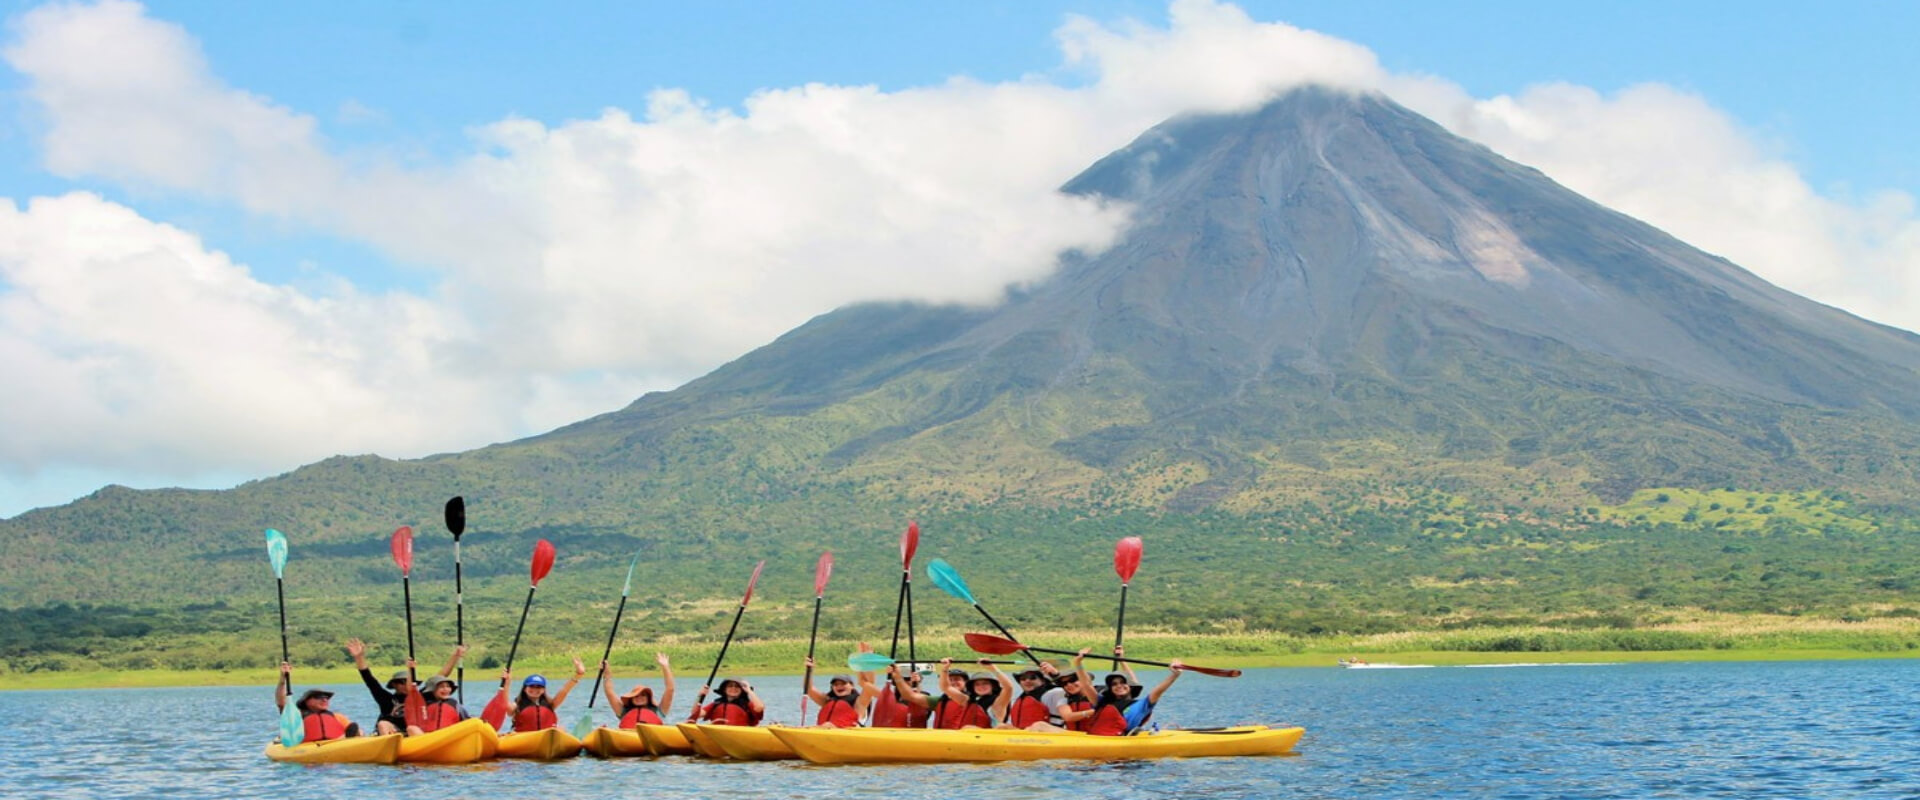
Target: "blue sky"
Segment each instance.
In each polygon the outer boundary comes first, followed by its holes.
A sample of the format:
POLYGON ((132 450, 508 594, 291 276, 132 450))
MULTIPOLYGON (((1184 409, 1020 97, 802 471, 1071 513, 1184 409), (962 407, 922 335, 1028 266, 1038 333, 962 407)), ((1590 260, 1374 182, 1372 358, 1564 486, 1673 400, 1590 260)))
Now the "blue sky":
POLYGON ((931 10, 900 3, 461 3, 176 3, 63 7, 5 0, 7 69, 0 69, 0 191, 17 211, 0 235, 0 366, 38 389, 0 414, 0 516, 71 499, 104 484, 224 486, 342 452, 411 457, 526 436, 682 382, 836 304, 879 297, 980 301, 1006 282, 1042 275, 1056 249, 1110 240, 1119 218, 1046 196, 1049 188, 1167 114, 1234 107, 1275 86, 1316 79, 1381 89, 1457 131, 1790 288, 1893 325, 1917 326, 1904 310, 1920 277, 1912 198, 1920 193, 1920 160, 1910 142, 1920 63, 1910 43, 1920 4, 1654 3, 1184 3, 975 2, 931 10), (959 280, 944 262, 914 274, 899 263, 948 249, 956 214, 971 230, 954 263, 992 265, 959 280), (824 180, 843 181, 880 200, 810 195, 824 180), (128 307, 116 288, 173 299, 128 307), (993 183, 953 163, 993 163, 993 183), (825 283, 871 287, 853 295, 814 290, 825 283))

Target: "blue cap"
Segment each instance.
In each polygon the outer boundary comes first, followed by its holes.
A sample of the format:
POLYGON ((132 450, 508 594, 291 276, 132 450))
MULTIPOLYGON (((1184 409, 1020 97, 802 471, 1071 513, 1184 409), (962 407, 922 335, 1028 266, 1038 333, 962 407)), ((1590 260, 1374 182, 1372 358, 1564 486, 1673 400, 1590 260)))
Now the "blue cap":
POLYGON ((523 687, 534 687, 532 686, 544 687, 548 684, 546 680, 542 675, 535 674, 527 677, 523 683, 523 687))

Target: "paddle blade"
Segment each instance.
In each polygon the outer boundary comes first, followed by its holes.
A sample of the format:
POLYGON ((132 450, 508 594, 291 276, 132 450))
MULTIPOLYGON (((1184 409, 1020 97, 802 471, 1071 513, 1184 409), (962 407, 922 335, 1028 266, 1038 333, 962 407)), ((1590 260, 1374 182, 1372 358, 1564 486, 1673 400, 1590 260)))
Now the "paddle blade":
POLYGON ((822 596, 831 576, 833 565, 832 553, 828 551, 821 556, 816 566, 816 575, 814 585, 816 597, 822 596))
POLYGON ((1116 545, 1114 564, 1115 570, 1123 583, 1129 583, 1138 568, 1143 552, 1143 540, 1139 537, 1127 537, 1119 540, 1116 545))
POLYGON ((283 746, 291 748, 301 743, 304 737, 304 724, 300 713, 290 697, 282 710, 278 724, 280 741, 283 746))
POLYGON ((403 702, 403 714, 405 722, 410 726, 424 726, 427 720, 427 712, 424 699, 420 692, 418 684, 412 686, 410 691, 406 691, 406 696, 403 702))
POLYGON ((412 529, 408 526, 402 526, 394 531, 390 541, 390 549, 393 560, 405 576, 410 575, 410 569, 413 559, 413 550, 412 529))
POLYGON ((574 726, 571 732, 575 739, 585 740, 595 727, 592 713, 589 711, 583 713, 574 726))
POLYGON ((556 555, 555 548, 551 542, 541 538, 536 543, 533 553, 531 567, 531 585, 537 587, 537 585, 552 569, 556 555))
POLYGON ((979 653, 995 655, 1006 655, 1020 652, 1025 648, 1018 642, 1001 637, 980 633, 965 633, 964 638, 969 648, 979 653))
POLYGON ((288 545, 285 535, 275 529, 265 529, 265 535, 266 545, 271 567, 276 579, 283 578, 284 569, 288 554, 288 545))
POLYGON ((463 496, 455 496, 446 503, 444 511, 445 525, 457 542, 464 531, 466 526, 466 517, 464 500, 463 496))
POLYGON ((1224 669, 1201 667, 1190 665, 1183 665, 1181 670, 1194 672, 1211 676, 1226 678, 1236 678, 1241 676, 1242 671, 1238 669, 1224 669))
POLYGON ((857 652, 850 655, 847 660, 848 667, 858 672, 874 672, 883 671, 888 667, 896 663, 895 660, 883 654, 863 652, 857 652))
POLYGON ((763 560, 758 563, 753 571, 742 600, 741 606, 744 608, 749 602, 754 592, 755 587, 763 569, 765 561, 763 560))
POLYGON ((621 595, 623 599, 628 596, 630 592, 635 568, 637 564, 640 555, 637 551, 631 560, 621 595))
POLYGON ((936 586, 945 592, 972 605, 977 605, 977 600, 957 571, 943 560, 937 558, 929 562, 927 569, 928 576, 936 586))
POLYGON ((909 525, 903 534, 901 542, 901 550, 903 571, 910 571, 910 566, 919 543, 920 533, 917 521, 910 521, 909 525))
POLYGON ((482 711, 481 718, 490 726, 497 730, 501 728, 506 719, 509 705, 506 688, 502 688, 497 692, 482 711))

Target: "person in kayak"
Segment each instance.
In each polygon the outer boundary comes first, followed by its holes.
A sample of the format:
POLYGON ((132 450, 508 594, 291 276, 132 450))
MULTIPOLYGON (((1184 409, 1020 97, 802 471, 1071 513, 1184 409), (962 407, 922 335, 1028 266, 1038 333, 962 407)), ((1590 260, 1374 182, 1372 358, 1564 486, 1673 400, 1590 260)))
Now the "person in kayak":
MULTIPOLYGON (((330 699, 334 693, 319 689, 308 689, 295 704, 303 719, 304 733, 303 742, 315 742, 360 736, 359 726, 343 715, 332 712, 330 708, 330 699)), ((276 683, 275 699, 277 710, 283 710, 288 700, 287 687, 290 681, 291 664, 283 661, 279 667, 283 678, 276 683)))
POLYGON ((458 687, 455 681, 444 676, 436 675, 429 679, 422 689, 426 712, 426 718, 422 724, 407 726, 407 735, 413 736, 431 732, 453 725, 470 717, 467 711, 453 696, 458 687))
MULTIPOLYGON (((414 670, 416 664, 410 659, 405 662, 405 667, 395 673, 383 687, 371 672, 366 658, 367 646, 358 638, 348 638, 345 643, 346 649, 353 659, 360 676, 379 709, 376 732, 381 735, 404 732, 407 725, 404 716, 403 689, 414 670)), ((452 675, 468 648, 464 646, 457 646, 439 674, 452 675)))
POLYGON ((1064 704, 1052 707, 1053 714, 1061 719, 1061 726, 1068 731, 1085 731, 1093 712, 1094 701, 1098 697, 1082 692, 1084 685, 1078 671, 1062 672, 1055 680, 1064 695, 1064 704))
MULTIPOLYGON (((829 690, 823 693, 814 687, 811 674, 815 665, 812 657, 804 659, 805 675, 805 695, 820 706, 814 726, 822 728, 860 728, 875 695, 868 691, 856 690, 854 678, 847 675, 834 675, 829 681, 829 690)), ((863 675, 862 687, 872 687, 871 675, 863 675)))
POLYGON ((656 661, 662 670, 664 686, 660 701, 656 706, 652 687, 637 685, 623 695, 615 695, 608 661, 601 662, 602 685, 610 707, 620 718, 619 728, 632 729, 641 723, 658 725, 666 724, 665 719, 674 701, 675 684, 668 657, 663 653, 656 653, 656 661))
POLYGON ((887 667, 891 683, 896 692, 910 707, 922 710, 926 713, 933 728, 958 729, 964 725, 964 705, 970 680, 967 671, 951 666, 951 658, 940 661, 940 672, 943 676, 940 696, 936 697, 920 689, 917 681, 910 684, 900 672, 897 664, 887 667), (949 691, 957 691, 962 700, 950 706, 949 691))
POLYGON ((1008 727, 1038 732, 1057 732, 1066 730, 1064 718, 1059 715, 1059 709, 1070 706, 1066 691, 1058 685, 1059 671, 1053 664, 1044 662, 1037 667, 1025 669, 1015 674, 1018 691, 1008 708, 1008 727))
MULTIPOLYGON (((1133 676, 1129 665, 1122 663, 1128 674, 1110 673, 1103 681, 1105 689, 1098 694, 1086 724, 1086 732, 1093 735, 1119 736, 1134 733, 1145 724, 1163 694, 1177 679, 1183 670, 1182 662, 1177 658, 1169 662, 1169 674, 1143 699, 1140 695, 1141 687, 1133 676)), ((1083 686, 1091 686, 1092 682, 1085 670, 1082 661, 1087 651, 1083 650, 1074 660, 1075 669, 1083 686)))
POLYGON ((915 705, 904 699, 920 693, 921 677, 917 671, 910 671, 904 676, 899 675, 897 668, 889 667, 889 681, 882 688, 873 684, 872 673, 862 673, 862 691, 875 698, 870 705, 871 721, 870 726, 876 728, 927 728, 932 708, 915 705), (905 684, 905 689, 896 689, 895 680, 905 684))
POLYGON ((730 677, 721 680, 717 698, 703 707, 696 708, 693 719, 714 724, 757 726, 763 718, 765 706, 749 684, 742 680, 730 677))
MULTIPOLYGON (((508 716, 512 721, 512 732, 536 731, 558 726, 557 709, 563 704, 573 688, 578 684, 585 671, 583 663, 577 657, 573 659, 574 676, 555 694, 548 696, 546 677, 537 674, 529 676, 523 683, 520 691, 515 699, 509 702, 508 716)), ((502 676, 503 682, 511 685, 511 672, 503 669, 502 676)))

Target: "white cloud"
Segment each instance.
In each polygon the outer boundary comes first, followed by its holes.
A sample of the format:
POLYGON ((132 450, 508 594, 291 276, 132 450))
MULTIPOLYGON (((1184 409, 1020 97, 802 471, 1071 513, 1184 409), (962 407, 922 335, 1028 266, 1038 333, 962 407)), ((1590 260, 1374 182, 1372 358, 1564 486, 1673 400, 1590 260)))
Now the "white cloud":
POLYGON ((903 91, 816 85, 760 91, 735 112, 713 109, 679 91, 655 92, 647 108, 557 124, 509 118, 474 129, 472 154, 437 167, 400 166, 328 143, 314 117, 224 83, 186 30, 117 1, 36 8, 18 20, 4 53, 45 122, 44 159, 53 172, 205 197, 363 242, 444 278, 431 296, 371 293, 343 285, 321 296, 260 283, 191 236, 85 194, 6 205, 0 255, 8 284, 0 366, 41 386, 34 399, 6 405, 4 422, 30 421, 34 434, 0 446, 0 471, 101 466, 131 470, 223 468, 242 449, 266 465, 365 449, 401 457, 502 439, 561 424, 692 377, 837 305, 868 298, 991 301, 1006 284, 1042 277, 1064 247, 1101 248, 1123 223, 1125 211, 1058 196, 1053 189, 1100 156, 1175 113, 1249 108, 1304 82, 1384 91, 1464 135, 1797 291, 1912 328, 1919 323, 1920 240, 1912 198, 1890 193, 1856 205, 1821 196, 1754 136, 1700 98, 1661 86, 1638 87, 1610 96, 1559 84, 1480 101, 1439 77, 1389 74, 1366 47, 1282 24, 1253 22, 1239 8, 1206 0, 1174 1, 1166 27, 1071 18, 1056 32, 1065 65, 1087 79, 1071 88, 1038 77, 995 85, 963 80, 903 91), (77 242, 61 226, 96 228, 77 242))

